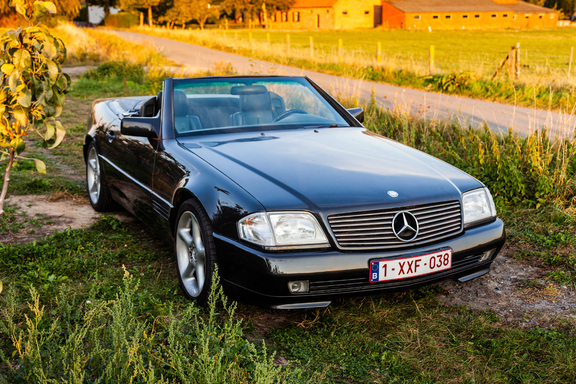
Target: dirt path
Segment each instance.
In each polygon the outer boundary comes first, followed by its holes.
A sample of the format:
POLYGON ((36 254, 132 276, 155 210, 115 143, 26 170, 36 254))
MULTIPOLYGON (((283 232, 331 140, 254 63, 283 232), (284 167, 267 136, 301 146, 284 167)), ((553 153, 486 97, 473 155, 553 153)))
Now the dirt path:
MULTIPOLYGON (((490 310, 501 316, 504 321, 527 327, 541 327, 546 328, 547 324, 553 323, 557 318, 576 321, 576 293, 567 288, 547 283, 544 278, 545 272, 537 267, 510 258, 512 250, 505 248, 493 265, 492 270, 489 274, 465 283, 446 281, 439 284, 443 288, 443 292, 439 297, 440 302, 447 306, 463 306, 484 311, 490 310)), ((29 218, 40 218, 41 224, 34 227, 34 233, 25 230, 21 233, 1 236, 0 242, 11 243, 21 243, 34 241, 55 232, 69 229, 88 228, 100 215, 92 209, 86 198, 73 199, 68 196, 23 195, 11 197, 7 203, 19 205, 29 218)), ((294 317, 293 315, 263 311, 257 318, 251 319, 256 323, 264 321, 269 326, 288 321, 294 317)), ((127 213, 113 213, 123 220, 134 220, 127 213)))
POLYGON ((485 123, 495 132, 506 132, 511 127, 520 134, 524 135, 547 126, 551 136, 573 137, 576 124, 576 116, 572 115, 515 106, 399 87, 367 81, 339 77, 293 67, 284 66, 190 44, 133 32, 109 30, 109 32, 130 41, 155 45, 162 54, 170 59, 183 65, 187 72, 212 70, 229 62, 239 74, 306 75, 334 95, 349 96, 356 97, 361 100, 370 100, 373 91, 378 104, 388 109, 406 111, 415 116, 444 120, 453 119, 476 127, 485 123))

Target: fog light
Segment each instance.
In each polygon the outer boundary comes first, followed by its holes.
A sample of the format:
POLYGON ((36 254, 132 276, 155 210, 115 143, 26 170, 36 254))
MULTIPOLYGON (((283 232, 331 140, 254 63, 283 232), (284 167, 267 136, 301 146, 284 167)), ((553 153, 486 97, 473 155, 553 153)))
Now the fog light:
POLYGON ((496 249, 493 249, 483 252, 482 256, 480 257, 479 262, 484 262, 489 260, 492 259, 496 251, 496 249))
POLYGON ((301 281, 294 281, 288 282, 288 287, 290 292, 293 293, 305 293, 309 292, 309 281, 305 280, 301 281))

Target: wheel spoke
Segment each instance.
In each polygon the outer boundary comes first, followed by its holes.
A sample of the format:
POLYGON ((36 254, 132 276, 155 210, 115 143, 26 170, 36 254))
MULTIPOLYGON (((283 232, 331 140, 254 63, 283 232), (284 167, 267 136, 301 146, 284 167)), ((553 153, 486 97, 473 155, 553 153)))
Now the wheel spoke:
POLYGON ((178 235, 181 240, 189 247, 193 245, 194 245, 194 240, 190 232, 189 228, 178 229, 178 235))
POLYGON ((89 165, 92 171, 96 174, 98 173, 98 167, 97 158, 91 156, 88 162, 89 165))
POLYGON ((195 277, 196 269, 193 263, 189 263, 184 271, 183 273, 182 271, 182 277, 184 278, 191 279, 195 277))
POLYGON ((200 225, 195 215, 191 211, 186 211, 181 214, 178 223, 176 233, 176 254, 181 281, 188 295, 192 297, 198 297, 202 291, 204 287, 206 279, 206 251, 203 239, 200 225))

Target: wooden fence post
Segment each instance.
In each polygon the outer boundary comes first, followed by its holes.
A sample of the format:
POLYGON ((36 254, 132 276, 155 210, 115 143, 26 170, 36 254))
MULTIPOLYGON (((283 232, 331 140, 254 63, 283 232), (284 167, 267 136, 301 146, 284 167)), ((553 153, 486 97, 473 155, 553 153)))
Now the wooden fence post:
POLYGON ((434 45, 430 45, 429 48, 429 75, 433 75, 435 71, 435 47, 434 45))
POLYGON ((514 68, 516 60, 515 57, 515 48, 513 45, 510 50, 508 55, 509 59, 508 66, 508 73, 510 77, 514 76, 515 70, 514 68))
POLYGON ((313 61, 314 57, 314 47, 313 38, 311 35, 309 38, 310 53, 310 57, 313 61))
POLYGON ((377 62, 378 66, 381 66, 382 64, 382 45, 380 41, 377 44, 377 62))
POLYGON ((342 39, 338 39, 338 62, 343 62, 343 43, 342 39))

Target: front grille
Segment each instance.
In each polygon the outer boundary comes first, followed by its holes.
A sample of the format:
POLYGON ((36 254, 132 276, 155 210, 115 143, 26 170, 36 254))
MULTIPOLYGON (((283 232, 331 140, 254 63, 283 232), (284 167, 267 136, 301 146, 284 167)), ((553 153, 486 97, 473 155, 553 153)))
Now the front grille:
POLYGON ((353 250, 382 249, 388 250, 426 244, 434 242, 444 238, 458 234, 462 231, 462 220, 460 202, 456 201, 446 202, 399 208, 328 215, 328 221, 338 244, 342 249, 353 250), (394 234, 392 223, 394 216, 400 211, 407 211, 413 214, 419 223, 419 231, 417 237, 408 243, 399 239, 394 234))

